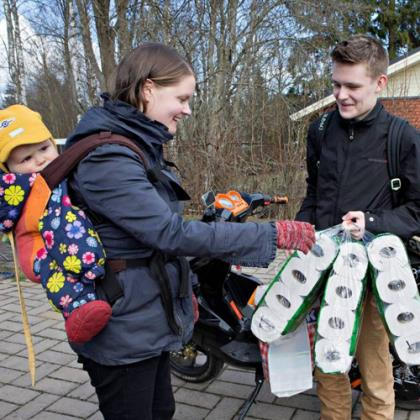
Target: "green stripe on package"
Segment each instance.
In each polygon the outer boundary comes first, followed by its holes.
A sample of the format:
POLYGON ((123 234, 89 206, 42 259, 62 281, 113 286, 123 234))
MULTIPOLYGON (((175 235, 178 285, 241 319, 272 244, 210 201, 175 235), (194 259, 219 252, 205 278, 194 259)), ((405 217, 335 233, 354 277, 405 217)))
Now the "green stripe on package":
POLYGON ((390 234, 383 234, 376 237, 366 246, 373 280, 373 290, 379 311, 390 338, 400 359, 408 365, 420 365, 420 298, 417 287, 404 245, 398 236, 390 234))
POLYGON ((360 329, 366 286, 366 277, 368 262, 366 251, 362 243, 346 238, 339 247, 339 251, 327 281, 317 322, 317 333, 315 343, 315 364, 323 373, 344 373, 349 370, 356 350, 358 334, 360 329))
POLYGON ((316 243, 308 254, 296 252, 284 262, 277 274, 270 284, 262 298, 258 303, 258 307, 253 316, 251 327, 253 334, 262 341, 270 343, 276 340, 281 336, 293 331, 298 327, 313 304, 318 297, 324 283, 328 271, 337 255, 338 245, 331 235, 325 231, 316 233, 316 243))

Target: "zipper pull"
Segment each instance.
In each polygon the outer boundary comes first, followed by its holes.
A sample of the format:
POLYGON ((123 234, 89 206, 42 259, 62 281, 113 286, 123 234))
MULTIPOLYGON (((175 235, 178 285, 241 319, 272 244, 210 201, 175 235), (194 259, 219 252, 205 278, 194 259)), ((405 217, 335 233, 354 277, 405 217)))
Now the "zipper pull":
POLYGON ((352 124, 350 127, 349 140, 352 141, 354 140, 354 128, 352 124))

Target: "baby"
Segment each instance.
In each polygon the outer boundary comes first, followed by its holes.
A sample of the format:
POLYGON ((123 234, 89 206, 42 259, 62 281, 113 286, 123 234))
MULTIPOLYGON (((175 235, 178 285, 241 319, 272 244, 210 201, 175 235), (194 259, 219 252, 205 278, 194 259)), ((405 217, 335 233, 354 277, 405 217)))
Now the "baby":
POLYGON ((97 299, 95 292, 95 280, 103 276, 105 257, 101 242, 92 224, 83 212, 71 204, 67 191, 67 181, 63 181, 51 192, 47 195, 45 201, 46 205, 38 210, 32 207, 39 202, 39 192, 34 186, 39 173, 58 156, 57 148, 50 132, 44 124, 39 114, 22 105, 13 105, 0 111, 0 231, 7 232, 13 229, 16 239, 19 262, 24 272, 31 280, 41 282, 53 307, 64 315, 66 332, 70 341, 80 343, 88 341, 102 330, 111 316, 111 307, 107 302, 97 299), (29 218, 40 211, 36 230, 42 238, 41 245, 32 259, 30 255, 31 249, 27 245, 28 240, 24 238, 29 218))

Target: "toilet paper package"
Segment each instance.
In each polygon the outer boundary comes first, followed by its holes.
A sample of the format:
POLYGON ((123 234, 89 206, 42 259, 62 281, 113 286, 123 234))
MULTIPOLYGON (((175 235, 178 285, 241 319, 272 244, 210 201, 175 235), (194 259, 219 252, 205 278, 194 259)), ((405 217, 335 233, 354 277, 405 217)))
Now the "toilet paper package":
POLYGON ((400 359, 405 363, 409 365, 420 365, 420 332, 417 331, 405 336, 396 338, 394 344, 395 349, 400 359))
POLYGON ((408 365, 420 365, 420 298, 414 276, 410 266, 408 257, 402 242, 397 236, 389 234, 377 235, 367 246, 367 250, 373 282, 373 289, 378 309, 388 333, 390 340, 394 345, 399 358, 408 365))
POLYGON ((327 280, 317 321, 317 333, 315 341, 315 364, 323 373, 346 373, 350 368, 356 349, 366 291, 366 277, 368 262, 365 248, 360 242, 352 241, 349 236, 345 235, 341 244, 331 272, 327 280))
POLYGON ((281 330, 281 334, 284 335, 296 330, 319 295, 324 284, 327 273, 337 255, 337 243, 328 234, 316 233, 316 244, 308 254, 296 252, 284 262, 279 271, 258 303, 251 326, 252 331, 256 337, 265 342, 272 342, 276 335, 274 331, 267 333, 263 328, 267 329, 268 312, 272 313, 270 320, 276 319, 274 329, 281 330))

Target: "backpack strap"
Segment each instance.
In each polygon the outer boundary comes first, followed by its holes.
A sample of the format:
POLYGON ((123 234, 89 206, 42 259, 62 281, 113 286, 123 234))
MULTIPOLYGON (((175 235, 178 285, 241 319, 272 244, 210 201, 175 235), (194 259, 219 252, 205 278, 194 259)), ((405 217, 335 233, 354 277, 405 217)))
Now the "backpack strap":
POLYGON ((393 205, 396 206, 399 204, 399 196, 398 192, 402 186, 400 177, 399 179, 400 167, 400 151, 402 134, 407 123, 407 121, 396 116, 393 116, 388 130, 387 143, 387 151, 388 171, 390 179, 390 189, 391 187, 393 205))
POLYGON ((76 143, 62 153, 45 168, 41 173, 51 190, 55 188, 58 184, 66 178, 83 158, 90 152, 100 146, 106 144, 120 144, 129 148, 135 152, 141 159, 147 171, 149 169, 149 165, 140 147, 132 140, 121 135, 114 134, 110 132, 99 132, 91 135, 76 143))
POLYGON ((317 159, 317 168, 319 167, 320 163, 321 153, 322 149, 322 145, 324 142, 325 137, 327 128, 329 124, 334 113, 334 111, 330 111, 325 113, 320 117, 319 124, 317 128, 316 133, 315 151, 317 159))

